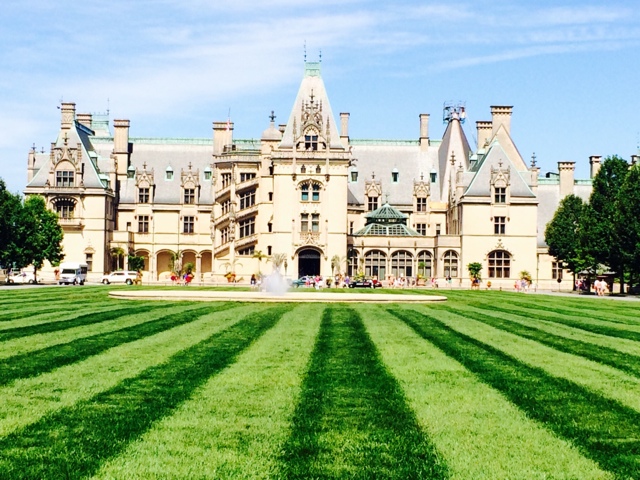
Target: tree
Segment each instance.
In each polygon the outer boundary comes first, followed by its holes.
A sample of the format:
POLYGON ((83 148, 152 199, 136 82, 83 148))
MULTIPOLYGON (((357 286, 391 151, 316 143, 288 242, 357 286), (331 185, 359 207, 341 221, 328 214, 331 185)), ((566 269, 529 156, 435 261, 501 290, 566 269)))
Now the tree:
POLYGON ((144 269, 145 261, 144 257, 140 256, 130 255, 128 257, 128 266, 129 270, 131 270, 139 272, 143 270, 144 269))
POLYGON ((346 255, 345 257, 341 257, 337 254, 332 257, 331 261, 332 271, 336 274, 340 273, 340 270, 342 266, 346 261, 346 255))
POLYGON ((559 207, 556 211, 553 218, 547 225, 545 231, 545 241, 548 246, 549 254, 554 257, 560 262, 570 271, 575 274, 586 267, 582 254, 580 229, 582 224, 582 217, 584 213, 585 205, 581 198, 571 194, 566 196, 560 203, 559 207))
POLYGON ((595 270, 599 264, 605 264, 610 269, 619 274, 621 293, 624 289, 624 259, 616 225, 617 211, 617 197, 627 175, 629 166, 625 160, 617 156, 606 158, 593 181, 593 189, 582 219, 582 236, 581 241, 584 248, 583 254, 585 258, 593 258, 594 264, 589 266, 595 270))
POLYGON ((16 237, 18 233, 16 229, 19 224, 18 217, 22 209, 20 196, 9 192, 4 181, 0 178, 0 267, 7 267, 12 265, 15 254, 16 244, 19 240, 16 237))
POLYGON ((467 266, 471 279, 474 279, 481 280, 480 271, 481 273, 482 268, 482 264, 479 262, 472 262, 467 265, 467 266))
POLYGON ((55 213, 47 209, 44 198, 37 196, 30 196, 25 200, 21 215, 24 243, 22 256, 25 263, 23 267, 31 263, 34 268, 34 280, 37 280, 37 271, 43 267, 46 260, 56 267, 64 257, 62 246, 63 232, 55 213))
POLYGON ((254 258, 258 259, 259 264, 258 275, 261 275, 261 269, 260 267, 262 260, 268 258, 268 255, 264 254, 261 250, 255 250, 252 256, 252 258, 254 258))
POLYGON ((117 270, 124 267, 123 263, 124 259, 125 250, 121 247, 113 247, 110 249, 110 253, 112 260, 112 266, 113 270, 117 270))
POLYGON ((617 236, 619 240, 624 263, 630 271, 630 283, 633 284, 633 279, 640 275, 640 165, 636 164, 629 170, 624 182, 621 187, 618 195, 617 204, 617 216, 616 220, 617 236))
POLYGON ((169 262, 169 267, 170 271, 180 277, 182 273, 182 251, 178 250, 177 252, 170 251, 169 262))

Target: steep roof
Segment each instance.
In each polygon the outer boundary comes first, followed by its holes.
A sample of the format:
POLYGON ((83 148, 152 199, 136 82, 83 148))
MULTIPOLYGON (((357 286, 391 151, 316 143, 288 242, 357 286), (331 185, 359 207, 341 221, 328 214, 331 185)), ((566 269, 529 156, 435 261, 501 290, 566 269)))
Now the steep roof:
POLYGON ((365 227, 354 233, 354 236, 422 236, 416 231, 406 226, 408 216, 385 202, 383 206, 365 215, 366 221, 365 227))
POLYGON ((449 193, 452 167, 450 162, 453 154, 456 165, 452 168, 457 168, 458 163, 462 163, 463 169, 467 171, 468 165, 468 161, 471 150, 467 139, 461 126, 460 120, 454 117, 449 120, 438 154, 438 158, 439 174, 441 179, 440 188, 440 198, 444 200, 448 199, 449 193))
MULTIPOLYGON (((314 103, 321 108, 322 124, 324 127, 329 120, 330 148, 344 149, 339 134, 330 104, 324 83, 320 74, 320 62, 305 62, 305 73, 287 123, 280 145, 280 147, 293 147, 294 140, 294 126, 295 124, 297 137, 302 134, 301 128, 303 124, 302 113, 306 106, 309 102, 314 103)), ((321 134, 327 133, 323 130, 321 134)))

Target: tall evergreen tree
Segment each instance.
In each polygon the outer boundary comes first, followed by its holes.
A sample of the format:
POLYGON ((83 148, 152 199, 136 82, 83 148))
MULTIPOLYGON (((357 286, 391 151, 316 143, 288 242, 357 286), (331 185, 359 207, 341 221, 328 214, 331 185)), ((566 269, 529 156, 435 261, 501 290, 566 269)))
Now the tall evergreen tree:
POLYGON ((625 160, 617 156, 612 156, 605 159, 600 170, 594 179, 592 192, 583 216, 582 235, 582 241, 584 248, 584 254, 586 258, 591 257, 594 261, 594 269, 599 264, 604 264, 611 270, 616 272, 620 278, 620 290, 624 290, 624 257, 621 247, 616 226, 617 210, 617 198, 628 171, 629 165, 625 160))
POLYGON ((616 227, 624 262, 631 275, 631 279, 640 277, 640 165, 636 164, 629 170, 624 182, 620 189, 617 200, 617 210, 616 227))
POLYGON ((575 275, 578 272, 585 268, 585 263, 580 242, 580 231, 585 205, 581 198, 572 194, 565 197, 560 203, 559 207, 556 211, 553 218, 547 225, 545 231, 545 242, 548 244, 549 254, 553 256, 575 275))

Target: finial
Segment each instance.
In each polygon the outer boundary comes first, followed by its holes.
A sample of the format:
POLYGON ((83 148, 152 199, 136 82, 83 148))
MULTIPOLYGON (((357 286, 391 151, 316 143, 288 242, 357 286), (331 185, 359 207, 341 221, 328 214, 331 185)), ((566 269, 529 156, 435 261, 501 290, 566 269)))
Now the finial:
POLYGON ((312 105, 314 103, 314 99, 315 97, 313 92, 313 88, 312 90, 311 88, 310 101, 312 105))
POLYGON ((306 40, 304 40, 304 62, 306 65, 307 59, 306 44, 306 40))
POLYGON ((502 168, 503 162, 501 158, 498 163, 500 169, 502 168))
POLYGON ((271 115, 269 116, 270 120, 272 123, 274 122, 276 117, 273 110, 271 111, 271 115))
POLYGON ((32 151, 35 152, 36 150, 36 146, 34 142, 32 145, 32 151))
POLYGON ((453 167, 455 164, 455 154, 452 150, 451 155, 450 162, 453 167))
POLYGON ((422 171, 420 175, 420 180, 423 181, 424 179, 424 175, 422 171))
POLYGON ((145 161, 143 164, 143 170, 146 171, 146 170, 147 165, 145 161))
POLYGON ((375 180, 375 173, 376 172, 372 171, 372 180, 375 180))
POLYGON ((192 163, 190 162, 189 161, 188 168, 191 172, 192 167, 192 163))
POLYGON ((389 202, 389 193, 387 193, 389 192, 385 193, 385 203, 388 204, 389 202))
POLYGON ((320 49, 319 54, 319 63, 323 62, 322 61, 322 52, 320 49))
POLYGON ((536 167, 536 156, 534 151, 531 157, 531 166, 532 168, 536 167))

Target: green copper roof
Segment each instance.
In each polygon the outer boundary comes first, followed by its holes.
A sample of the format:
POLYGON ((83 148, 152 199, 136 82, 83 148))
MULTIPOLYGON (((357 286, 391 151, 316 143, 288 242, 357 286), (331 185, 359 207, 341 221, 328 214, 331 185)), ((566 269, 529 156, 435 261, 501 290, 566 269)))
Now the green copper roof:
POLYGON ((354 233, 354 236, 366 236, 370 235, 377 236, 421 236, 418 232, 406 226, 408 216, 404 214, 386 202, 383 206, 365 215, 366 221, 365 227, 354 233))
POLYGON ((373 223, 399 223, 406 224, 408 216, 404 214, 386 202, 383 206, 373 211, 366 214, 365 217, 367 220, 366 224, 373 223))

